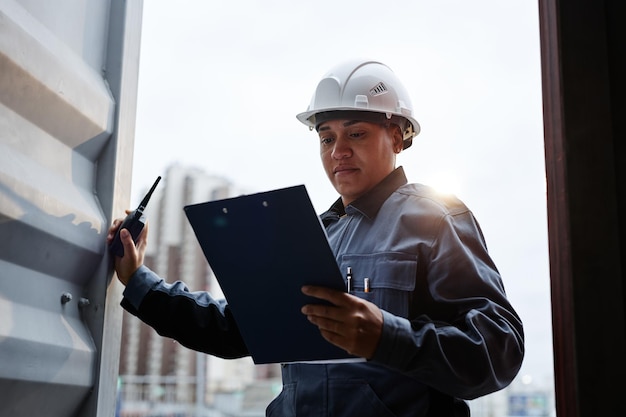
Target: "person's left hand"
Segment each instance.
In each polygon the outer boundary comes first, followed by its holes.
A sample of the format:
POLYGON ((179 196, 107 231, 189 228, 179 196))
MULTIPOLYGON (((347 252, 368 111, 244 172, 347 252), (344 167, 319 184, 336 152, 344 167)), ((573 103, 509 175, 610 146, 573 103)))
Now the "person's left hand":
POLYGON ((301 289, 304 294, 330 302, 333 305, 311 304, 305 305, 301 310, 310 322, 316 325, 325 339, 331 343, 345 350, 350 354, 368 359, 372 358, 378 345, 382 331, 383 323, 383 315, 380 309, 372 303, 344 292, 322 287, 310 286, 305 286, 301 289))

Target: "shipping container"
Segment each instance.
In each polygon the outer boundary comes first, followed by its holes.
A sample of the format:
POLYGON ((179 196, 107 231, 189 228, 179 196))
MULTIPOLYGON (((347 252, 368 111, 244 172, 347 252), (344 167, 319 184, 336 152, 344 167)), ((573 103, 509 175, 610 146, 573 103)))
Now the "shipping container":
POLYGON ((0 416, 24 417, 114 416, 116 398, 121 329, 120 284, 113 280, 112 264, 105 246, 105 237, 112 217, 117 217, 129 206, 133 152, 142 7, 142 0, 0 0, 0 416))

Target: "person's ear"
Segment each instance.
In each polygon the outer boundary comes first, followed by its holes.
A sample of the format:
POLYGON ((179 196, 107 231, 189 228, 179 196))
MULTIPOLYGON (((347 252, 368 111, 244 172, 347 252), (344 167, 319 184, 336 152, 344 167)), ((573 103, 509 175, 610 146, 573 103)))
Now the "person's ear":
POLYGON ((390 126, 393 139, 393 148, 395 153, 399 154, 403 149, 404 148, 403 135, 401 128, 397 125, 393 124, 390 126))

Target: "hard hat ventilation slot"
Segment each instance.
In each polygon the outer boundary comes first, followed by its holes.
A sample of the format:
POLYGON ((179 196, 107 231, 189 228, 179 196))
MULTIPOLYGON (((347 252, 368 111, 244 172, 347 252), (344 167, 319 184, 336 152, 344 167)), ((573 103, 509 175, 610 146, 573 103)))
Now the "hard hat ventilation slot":
POLYGON ((379 82, 377 85, 370 89, 370 91, 369 91, 371 96, 376 96, 387 93, 388 89, 387 88, 383 82, 379 82))

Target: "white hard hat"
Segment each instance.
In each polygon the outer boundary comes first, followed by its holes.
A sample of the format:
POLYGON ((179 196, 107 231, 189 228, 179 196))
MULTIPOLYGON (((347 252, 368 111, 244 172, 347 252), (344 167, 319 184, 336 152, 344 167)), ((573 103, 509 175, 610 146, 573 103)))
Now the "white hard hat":
POLYGON ((390 68, 381 62, 362 60, 344 63, 330 70, 318 84, 307 111, 297 114, 297 119, 312 129, 324 121, 341 118, 361 119, 369 121, 382 122, 387 120, 399 125, 403 131, 404 137, 404 149, 411 146, 413 137, 419 133, 420 129, 419 123, 413 116, 412 104, 409 96, 405 88, 390 68))

